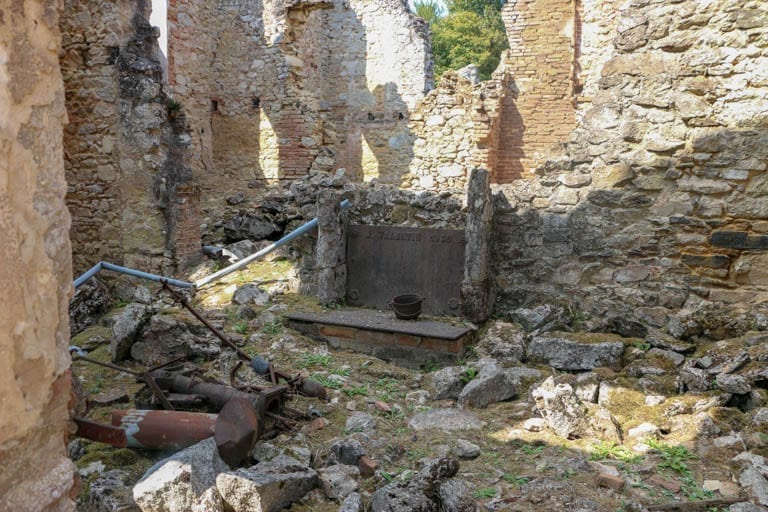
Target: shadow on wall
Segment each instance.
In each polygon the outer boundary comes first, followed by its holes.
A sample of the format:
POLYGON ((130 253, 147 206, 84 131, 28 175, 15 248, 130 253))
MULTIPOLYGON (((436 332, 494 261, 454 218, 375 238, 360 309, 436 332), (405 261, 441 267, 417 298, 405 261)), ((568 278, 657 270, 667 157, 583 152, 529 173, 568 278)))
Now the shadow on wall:
POLYGON ((768 133, 764 127, 714 130, 690 140, 686 149, 667 148, 646 161, 614 162, 594 169, 590 175, 572 173, 572 158, 540 169, 542 175, 501 188, 495 199, 494 228, 494 260, 498 294, 496 308, 498 313, 518 307, 565 299, 581 310, 599 316, 631 311, 630 317, 655 327, 666 327, 677 310, 724 304, 724 308, 747 309, 768 301, 768 272, 768 175, 765 168, 768 133), (752 169, 738 168, 753 160, 752 169))
POLYGON ((524 135, 526 126, 516 104, 519 93, 519 90, 513 78, 510 77, 504 87, 505 94, 502 100, 500 112, 498 118, 498 132, 496 153, 492 176, 492 182, 497 183, 509 183, 524 176, 522 161, 525 157, 524 146, 524 135))
POLYGON ((234 8, 231 23, 217 35, 219 43, 213 66, 213 99, 211 103, 214 163, 218 174, 253 187, 263 180, 289 180, 302 177, 314 170, 332 172, 343 166, 355 180, 376 177, 385 182, 399 184, 399 177, 406 173, 413 156, 413 138, 408 127, 408 108, 394 82, 380 84, 369 90, 366 70, 367 42, 365 25, 351 7, 343 7, 328 3, 298 4, 289 8, 285 15, 285 25, 278 36, 268 41, 262 21, 263 5, 259 2, 234 8), (336 30, 340 22, 345 30, 336 30))

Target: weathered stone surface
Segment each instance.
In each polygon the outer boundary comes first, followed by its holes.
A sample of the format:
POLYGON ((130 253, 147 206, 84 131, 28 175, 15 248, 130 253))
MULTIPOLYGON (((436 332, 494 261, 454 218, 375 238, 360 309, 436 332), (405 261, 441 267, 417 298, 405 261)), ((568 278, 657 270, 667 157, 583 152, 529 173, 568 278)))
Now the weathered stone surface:
POLYGON ((362 512, 363 506, 361 495, 357 492, 353 492, 346 497, 343 501, 338 511, 339 512, 362 512))
POLYGON ((552 429, 560 436, 566 438, 592 437, 606 441, 621 442, 621 434, 618 424, 607 409, 602 407, 583 403, 576 395, 569 384, 556 384, 553 376, 549 378, 531 392, 536 403, 536 407, 552 429))
POLYGON ((417 413, 409 421, 410 428, 418 431, 422 430, 433 429, 445 431, 467 430, 480 429, 486 424, 471 412, 457 409, 450 408, 446 409, 435 409, 417 413))
POLYGON ((528 346, 527 356, 529 361, 542 362, 561 370, 589 370, 603 366, 616 368, 620 366, 624 348, 624 344, 616 338, 605 334, 588 340, 589 335, 575 335, 571 333, 551 333, 543 335, 536 336, 531 340, 528 346))
POLYGON ((317 473, 295 459, 281 455, 268 462, 263 462, 249 468, 242 468, 234 472, 221 472, 216 478, 216 487, 229 508, 237 512, 245 512, 256 509, 266 512, 276 512, 289 506, 294 502, 300 499, 317 485, 317 473))
POLYGON ((317 297, 321 303, 327 304, 342 300, 345 296, 347 280, 346 257, 346 216, 340 206, 340 195, 330 190, 322 190, 318 195, 317 205, 318 217, 318 237, 315 250, 315 266, 317 290, 317 297))
POLYGON ((216 485, 217 474, 230 470, 228 466, 220 458, 213 438, 208 438, 157 463, 151 467, 133 488, 133 497, 136 503, 143 512, 180 512, 190 510, 191 506, 200 498, 207 489, 216 485))
POLYGON ((130 477, 126 471, 118 470, 109 470, 90 480, 87 501, 87 505, 90 509, 107 512, 133 512, 139 510, 131 494, 130 486, 128 484, 130 477))
POLYGON ((325 468, 318 469, 319 484, 326 496, 331 499, 340 500, 345 498, 358 489, 358 484, 357 480, 360 476, 360 471, 356 465, 335 465, 325 468))
POLYGON ((479 446, 475 444, 463 439, 459 439, 456 443, 455 452, 456 456, 461 459, 468 460, 474 459, 480 456, 481 450, 479 446))
POLYGON ((515 374, 502 368, 497 363, 493 362, 482 367, 479 371, 476 377, 471 380, 461 391, 458 398, 458 404, 463 407, 471 407, 482 408, 494 403, 512 398, 517 394, 516 386, 519 382, 515 374))
POLYGON ((478 505, 471 496, 472 492, 470 485, 464 480, 456 478, 452 478, 441 483, 439 488, 440 510, 447 512, 474 512, 478 509, 478 505))
POLYGON ((395 481, 377 490, 372 496, 371 507, 372 512, 400 512, 411 511, 430 512, 439 510, 439 489, 442 482, 454 476, 458 471, 459 465, 456 460, 449 458, 427 460, 423 468, 408 482, 395 481))
POLYGON ((333 443, 330 449, 328 464, 336 464, 357 466, 360 457, 366 455, 366 451, 360 442, 355 439, 343 439, 333 443))
POLYGON ((345 431, 350 432, 367 432, 375 430, 377 422, 376 418, 366 413, 360 412, 356 412, 347 419, 345 427, 345 431))
POLYGON ((107 286, 98 279, 94 277, 79 287, 69 304, 70 334, 74 335, 80 332, 87 327, 95 323, 100 315, 104 313, 112 302, 112 299, 107 286))
POLYGON ((734 249, 753 250, 763 250, 768 249, 768 235, 757 235, 739 231, 728 231, 724 230, 714 232, 710 238, 710 243, 714 246, 734 249))
POLYGON ((717 375, 715 381, 718 388, 719 389, 727 393, 742 394, 746 394, 750 392, 751 388, 748 380, 744 376, 721 373, 717 375))
POLYGON ((432 398, 433 400, 452 399, 456 399, 465 385, 463 378, 465 378, 465 367, 454 366, 452 367, 446 367, 431 373, 430 378, 434 391, 432 398))
POLYGON ((525 333, 520 330, 516 325, 504 322, 494 321, 478 341, 477 346, 478 351, 491 357, 507 362, 519 362, 524 360, 525 356, 525 333))
POLYGON ((129 355, 132 346, 151 317, 152 309, 140 304, 129 304, 123 309, 121 313, 114 318, 114 322, 112 326, 112 337, 110 343, 110 350, 112 361, 117 362, 124 360, 129 355))
POLYGON ((269 302, 269 295, 260 289, 258 285, 253 283, 249 283, 239 287, 234 293, 232 297, 232 302, 239 305, 252 305, 263 306, 269 302))
MULTIPOLYGON (((493 213, 493 201, 490 188, 491 178, 490 172, 485 169, 473 169, 470 174, 467 191, 467 199, 468 211, 465 232, 466 245, 465 254, 465 275, 461 288, 462 311, 465 317, 473 322, 483 322, 489 318, 493 304, 493 282, 491 274, 491 225, 493 213)), ((464 172, 460 169, 454 176, 463 176, 464 172)))

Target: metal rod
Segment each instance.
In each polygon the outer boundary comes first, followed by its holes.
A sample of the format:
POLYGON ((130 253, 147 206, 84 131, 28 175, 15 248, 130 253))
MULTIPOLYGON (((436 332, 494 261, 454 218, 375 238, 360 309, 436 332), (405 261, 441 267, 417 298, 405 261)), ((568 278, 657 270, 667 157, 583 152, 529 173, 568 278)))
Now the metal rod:
POLYGON ((178 280, 171 278, 116 265, 102 261, 97 264, 79 277, 73 282, 76 289, 102 270, 108 270, 149 280, 159 282, 166 282, 171 285, 181 288, 190 288, 195 287, 193 283, 178 280))
POLYGON ((165 289, 174 296, 174 298, 199 320, 218 338, 225 344, 236 352, 240 357, 249 362, 252 358, 216 328, 206 319, 189 304, 185 297, 177 293, 164 283, 165 289))
POLYGON ((106 367, 115 370, 127 373, 138 377, 142 377, 144 373, 136 371, 123 367, 118 366, 110 363, 98 361, 81 355, 76 354, 75 360, 82 360, 94 364, 106 367))
MULTIPOLYGON (((318 222, 317 218, 309 221, 277 241, 261 250, 231 265, 195 282, 194 286, 199 288, 215 281, 243 267, 273 251, 279 247, 298 237, 303 235, 317 226, 318 222)), ((343 209, 347 208, 352 204, 346 199, 341 202, 340 207, 343 209)))

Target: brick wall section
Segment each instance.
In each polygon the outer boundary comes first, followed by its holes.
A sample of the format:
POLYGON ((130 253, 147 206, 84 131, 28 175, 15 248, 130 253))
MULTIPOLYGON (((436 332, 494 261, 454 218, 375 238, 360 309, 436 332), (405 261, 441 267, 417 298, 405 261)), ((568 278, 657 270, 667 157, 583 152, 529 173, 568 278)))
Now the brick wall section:
POLYGON ((473 340, 471 333, 454 340, 404 334, 386 331, 376 331, 358 328, 293 320, 289 322, 290 327, 311 336, 326 340, 333 348, 351 350, 368 354, 412 368, 425 367, 432 363, 439 364, 453 364, 463 355, 465 346, 473 340))
POLYGON ((173 232, 174 238, 170 245, 175 248, 174 260, 181 266, 186 266, 200 262, 202 257, 200 227, 202 220, 200 209, 200 191, 198 186, 186 185, 178 189, 178 204, 177 223, 173 232))
POLYGON ((576 122, 574 103, 574 19, 575 7, 573 1, 551 0, 509 0, 501 12, 507 30, 510 46, 504 57, 505 66, 514 79, 503 103, 494 177, 497 183, 507 183, 519 178, 546 160, 552 147, 566 140, 576 122))

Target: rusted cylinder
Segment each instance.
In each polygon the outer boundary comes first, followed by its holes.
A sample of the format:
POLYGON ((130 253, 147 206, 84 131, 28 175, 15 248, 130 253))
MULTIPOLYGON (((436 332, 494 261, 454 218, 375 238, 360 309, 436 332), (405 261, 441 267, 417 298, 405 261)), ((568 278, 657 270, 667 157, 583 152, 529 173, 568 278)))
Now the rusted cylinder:
POLYGON ((112 425, 121 427, 126 431, 127 447, 155 450, 177 450, 185 448, 214 435, 214 431, 217 418, 216 414, 197 413, 178 411, 152 410, 113 410, 111 419, 112 425))
POLYGON ((194 378, 163 370, 152 371, 152 375, 160 387, 176 393, 198 394, 206 397, 210 404, 214 406, 217 410, 221 410, 232 398, 239 397, 251 401, 259 417, 263 419, 267 404, 263 393, 253 394, 244 392, 225 385, 210 383, 194 378))

